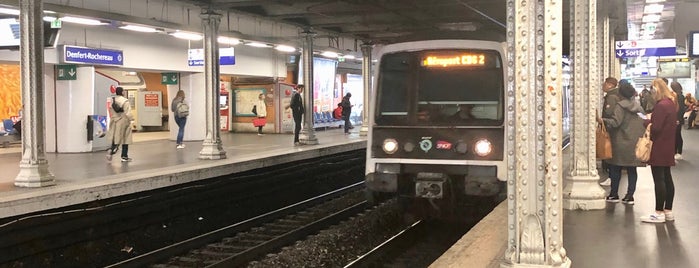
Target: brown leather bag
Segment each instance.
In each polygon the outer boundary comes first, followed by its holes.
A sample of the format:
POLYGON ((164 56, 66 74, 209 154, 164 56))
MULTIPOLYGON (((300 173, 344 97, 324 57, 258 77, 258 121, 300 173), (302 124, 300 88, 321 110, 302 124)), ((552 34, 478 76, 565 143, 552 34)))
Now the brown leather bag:
POLYGON ((601 160, 612 159, 612 146, 609 134, 606 129, 604 123, 600 123, 602 124, 598 124, 596 132, 596 158, 601 160))

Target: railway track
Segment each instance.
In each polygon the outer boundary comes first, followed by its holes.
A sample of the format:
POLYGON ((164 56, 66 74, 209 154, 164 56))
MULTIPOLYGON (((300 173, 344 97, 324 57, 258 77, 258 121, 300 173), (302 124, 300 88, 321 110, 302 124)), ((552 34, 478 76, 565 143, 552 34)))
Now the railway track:
POLYGON ((109 267, 141 267, 146 266, 162 268, 187 267, 237 267, 264 255, 337 223, 366 209, 367 205, 363 193, 363 183, 357 183, 344 188, 309 199, 211 232, 108 266, 109 267))

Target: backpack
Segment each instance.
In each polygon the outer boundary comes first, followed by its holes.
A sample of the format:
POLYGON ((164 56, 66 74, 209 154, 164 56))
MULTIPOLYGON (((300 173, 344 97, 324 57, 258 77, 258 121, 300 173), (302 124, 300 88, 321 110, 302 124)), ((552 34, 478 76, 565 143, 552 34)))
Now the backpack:
POLYGON ((343 109, 342 106, 339 106, 333 110, 333 118, 337 119, 341 119, 342 117, 342 113, 343 109))
POLYGON ((185 117, 187 117, 189 114, 189 107, 186 103, 182 102, 181 102, 177 104, 176 111, 176 116, 180 118, 185 117))
POLYGON ((113 110, 117 113, 123 113, 124 111, 123 106, 119 106, 116 101, 115 98, 116 97, 113 97, 113 101, 111 105, 113 110))

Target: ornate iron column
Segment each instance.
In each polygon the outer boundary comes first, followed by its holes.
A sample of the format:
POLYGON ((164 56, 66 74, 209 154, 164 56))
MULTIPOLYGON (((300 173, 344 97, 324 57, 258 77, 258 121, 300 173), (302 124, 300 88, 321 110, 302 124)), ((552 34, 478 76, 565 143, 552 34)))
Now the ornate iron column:
MULTIPOLYGON (((597 39, 603 46, 602 50, 597 54, 602 56, 601 57, 603 63, 599 77, 599 84, 601 84, 604 79, 612 75, 611 68, 611 64, 614 58, 614 49, 613 42, 609 40, 611 35, 610 30, 610 19, 607 14, 604 18, 602 22, 602 28, 598 32, 602 37, 597 39)), ((601 90, 601 87, 598 89, 601 90)))
POLYGON ((220 90, 219 79, 220 75, 219 56, 219 49, 217 39, 221 15, 216 13, 211 10, 205 10, 200 14, 203 24, 205 61, 204 61, 206 88, 206 135, 202 149, 199 153, 199 159, 226 159, 226 153, 223 149, 220 137, 220 124, 219 101, 220 90))
POLYGON ((584 210, 601 209, 605 208, 604 191, 598 184, 599 176, 596 166, 596 150, 595 146, 596 112, 600 98, 602 81, 599 82, 597 52, 597 45, 596 0, 572 0, 571 5, 571 45, 573 77, 573 124, 571 142, 573 153, 573 161, 570 172, 566 174, 563 193, 563 204, 565 209, 580 209, 584 210))
POLYGON ((362 66, 362 73, 364 92, 363 108, 362 115, 362 125, 360 129, 360 136, 367 136, 368 132, 368 121, 370 112, 369 109, 373 91, 372 84, 372 51, 373 45, 370 43, 364 43, 361 47, 363 57, 362 66))
POLYGON ((571 263, 563 246, 561 195, 562 157, 561 91, 562 87, 562 0, 535 1, 527 0, 507 0, 507 66, 509 66, 507 94, 507 125, 510 130, 507 135, 509 163, 508 168, 508 247, 501 267, 570 267, 571 263))
POLYGON ((23 110, 22 127, 22 156, 19 173, 15 179, 14 185, 21 187, 39 187, 55 185, 54 176, 48 169, 48 162, 45 157, 45 136, 44 85, 43 75, 44 59, 43 36, 43 5, 42 0, 20 0, 20 21, 21 89, 23 110))
POLYGON ((303 45, 302 58, 303 56, 303 65, 304 83, 305 87, 303 99, 304 103, 305 111, 303 118, 303 127, 300 133, 299 139, 302 144, 314 145, 319 143, 315 134, 314 127, 313 104, 314 89, 313 76, 313 40, 316 34, 316 33, 309 29, 308 29, 303 32, 305 37, 305 41, 303 45))

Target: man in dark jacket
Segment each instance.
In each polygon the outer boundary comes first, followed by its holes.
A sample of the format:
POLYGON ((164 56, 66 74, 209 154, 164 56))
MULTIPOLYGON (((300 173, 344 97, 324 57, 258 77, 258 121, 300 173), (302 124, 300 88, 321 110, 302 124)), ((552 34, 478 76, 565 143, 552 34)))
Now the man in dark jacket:
POLYGON ((347 93, 343 98, 341 103, 342 109, 342 117, 345 121, 344 126, 344 130, 345 134, 349 134, 349 129, 353 128, 350 122, 351 109, 353 105, 350 103, 351 93, 347 93))
MULTIPOLYGON (((621 99, 617 85, 618 85, 618 80, 613 77, 609 77, 604 80, 603 86, 603 92, 605 93, 603 103, 602 110, 602 114, 601 118, 611 118, 613 115, 613 109, 621 99)), ((601 182, 600 181, 600 185, 605 186, 611 185, 611 179, 608 178, 601 182)), ((608 173, 608 168, 606 163, 603 159, 602 164, 602 169, 608 173)))
POLYGON ((301 122, 303 115, 305 111, 301 95, 304 90, 304 85, 298 85, 297 89, 293 94, 292 92, 292 97, 290 103, 289 108, 291 108, 294 121, 295 125, 294 134, 294 145, 296 146, 300 145, 299 139, 299 135, 301 128, 301 122))

